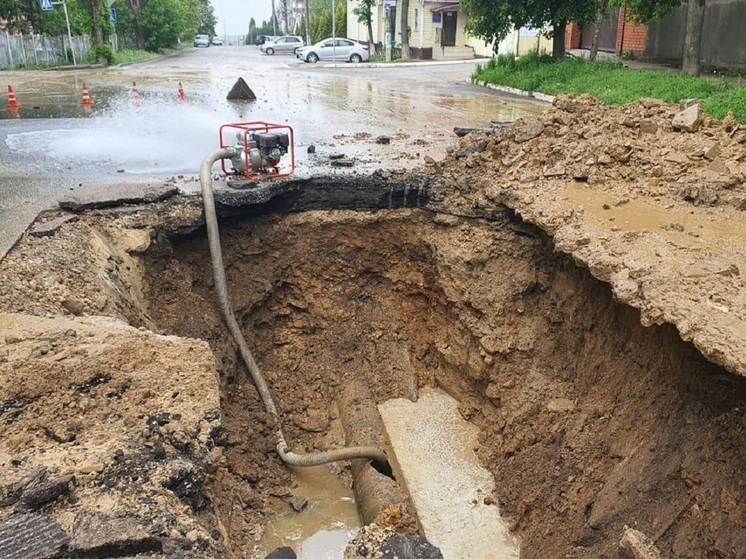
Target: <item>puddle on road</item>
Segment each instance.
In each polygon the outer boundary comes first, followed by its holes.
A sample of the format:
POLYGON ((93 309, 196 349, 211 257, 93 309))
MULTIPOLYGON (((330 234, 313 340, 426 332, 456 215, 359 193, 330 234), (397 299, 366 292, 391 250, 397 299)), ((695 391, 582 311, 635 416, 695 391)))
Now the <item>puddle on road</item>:
POLYGON ((260 559, 279 547, 286 546, 291 547, 297 554, 300 559, 341 559, 347 542, 353 537, 360 524, 352 490, 348 488, 325 466, 296 469, 297 486, 292 491, 293 495, 308 498, 308 504, 300 513, 289 507, 268 520, 262 539, 252 555, 253 559, 260 559))
POLYGON ((222 121, 221 117, 208 109, 196 106, 182 106, 175 104, 151 104, 137 107, 121 102, 120 107, 102 116, 86 120, 72 119, 45 122, 42 130, 37 129, 7 135, 6 144, 13 151, 51 158, 59 165, 75 167, 109 165, 120 168, 124 172, 137 174, 146 173, 161 173, 194 172, 207 154, 216 149, 218 142, 218 129, 222 121))
MULTIPOLYGON (((481 126, 493 120, 511 120, 539 112, 545 108, 536 102, 488 95, 434 95, 427 90, 397 91, 360 79, 320 81, 313 75, 271 82, 255 77, 249 83, 259 98, 255 103, 233 105, 224 99, 234 80, 219 76, 196 77, 185 74, 186 103, 177 103, 178 73, 158 78, 138 77, 138 88, 144 99, 141 105, 132 104, 131 82, 125 69, 109 78, 110 84, 88 83, 94 104, 91 117, 86 119, 82 105, 82 75, 51 77, 16 87, 21 119, 38 118, 43 124, 35 122, 8 136, 5 143, 10 150, 32 157, 60 171, 90 170, 102 176, 195 174, 205 156, 218 147, 218 130, 221 124, 258 120, 291 125, 295 130, 297 174, 301 176, 323 170, 333 173, 328 156, 334 152, 342 152, 355 162, 353 172, 367 172, 382 167, 410 166, 428 156, 439 159, 456 139, 453 133, 454 126, 481 126), (394 136, 391 145, 385 147, 374 143, 378 135, 394 136), (306 154, 310 144, 319 148, 315 155, 306 154)), ((0 119, 13 116, 6 111, 0 111, 0 119)))

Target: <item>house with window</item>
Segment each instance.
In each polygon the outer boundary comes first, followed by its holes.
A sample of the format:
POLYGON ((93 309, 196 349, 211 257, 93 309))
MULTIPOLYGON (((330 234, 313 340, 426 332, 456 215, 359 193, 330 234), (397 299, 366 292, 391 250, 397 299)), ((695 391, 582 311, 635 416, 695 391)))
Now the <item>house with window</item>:
MULTIPOLYGON (((409 42, 411 57, 416 59, 455 60, 479 57, 490 57, 495 54, 491 45, 485 44, 484 40, 468 34, 465 28, 469 17, 461 8, 458 0, 409 0, 409 42)), ((373 41, 377 50, 381 52, 388 32, 395 46, 401 45, 401 31, 400 26, 401 0, 377 0, 373 10, 372 24, 373 30, 373 41)), ((551 41, 536 30, 528 29, 514 30, 498 46, 498 53, 510 52, 519 55, 534 49, 551 51, 551 41)), ((359 22, 353 11, 359 4, 359 0, 348 0, 347 11, 347 29, 349 38, 368 43, 368 26, 359 22)))

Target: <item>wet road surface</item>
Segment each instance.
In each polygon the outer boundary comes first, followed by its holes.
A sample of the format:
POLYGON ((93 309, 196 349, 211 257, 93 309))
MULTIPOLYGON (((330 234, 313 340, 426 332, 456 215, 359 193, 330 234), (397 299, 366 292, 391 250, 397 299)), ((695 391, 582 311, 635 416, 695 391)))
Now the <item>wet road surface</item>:
POLYGON ((0 119, 0 256, 4 255, 40 210, 55 205, 57 199, 84 185, 116 190, 116 184, 148 182, 155 185, 173 176, 186 176, 179 186, 197 190, 198 184, 191 180, 205 155, 219 146, 218 129, 221 124, 258 119, 294 127, 299 174, 308 176, 336 172, 368 172, 378 168, 412 167, 428 155, 438 159, 455 140, 453 126, 482 126, 493 120, 510 120, 543 110, 544 104, 509 97, 466 83, 476 63, 374 67, 368 64, 312 65, 298 61, 291 55, 263 56, 255 46, 190 49, 178 55, 132 66, 93 70, 5 72, 6 80, 13 86, 21 106, 21 119, 0 119), (243 77, 258 97, 256 101, 237 104, 226 101, 226 95, 238 77, 243 77), (328 156, 335 151, 356 159, 355 168, 339 171, 329 166, 328 156), (93 115, 85 119, 80 103, 83 83, 87 84, 94 102, 93 115), (183 83, 187 101, 177 103, 178 82, 183 83), (132 82, 143 99, 139 104, 132 103, 132 82), (381 146, 374 141, 381 135, 391 136, 391 144, 381 146), (317 146, 316 155, 307 155, 309 145, 317 146))

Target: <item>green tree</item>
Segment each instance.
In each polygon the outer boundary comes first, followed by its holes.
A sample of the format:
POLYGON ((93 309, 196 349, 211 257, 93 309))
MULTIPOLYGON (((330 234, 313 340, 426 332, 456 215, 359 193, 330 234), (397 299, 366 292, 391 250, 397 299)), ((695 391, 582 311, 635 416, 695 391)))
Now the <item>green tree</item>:
POLYGON ((331 12, 330 8, 323 8, 319 10, 313 9, 311 15, 311 33, 312 43, 315 43, 324 39, 332 36, 332 27, 331 12))
POLYGON ((550 34, 553 38, 553 56, 557 58, 565 55, 564 39, 567 22, 573 21, 582 26, 588 25, 594 21, 598 0, 462 0, 460 5, 468 15, 467 31, 491 44, 495 47, 508 33, 511 29, 525 27, 541 28, 551 26, 550 34))
POLYGON ((253 17, 249 21, 248 31, 246 39, 245 44, 253 44, 254 41, 257 35, 257 30, 256 23, 253 17))
POLYGON ((337 37, 347 37, 347 7, 346 2, 342 0, 336 3, 335 8, 335 32, 337 37))
POLYGON ((703 25, 706 0, 614 0, 614 5, 625 6, 633 19, 645 23, 650 23, 668 14, 680 6, 687 5, 686 30, 685 34, 682 67, 682 72, 689 75, 699 75, 701 71, 701 49, 703 25))
POLYGON ((151 0, 143 4, 142 11, 142 26, 147 50, 156 51, 177 46, 180 39, 187 33, 196 31, 197 25, 197 13, 193 10, 194 5, 182 0, 151 0))
POLYGON ((202 34, 215 35, 215 29, 217 24, 217 20, 214 13, 214 9, 210 1, 211 0, 191 0, 196 4, 197 24, 196 32, 202 34))
POLYGON ((369 46, 372 50, 374 41, 373 36, 372 22, 373 10, 376 0, 360 0, 358 5, 353 9, 353 13, 357 18, 358 22, 366 25, 368 32, 368 40, 369 46))
POLYGON ((29 32, 33 30, 37 31, 41 31, 41 22, 42 20, 40 6, 38 0, 0 0, 0 19, 7 21, 8 31, 29 32))

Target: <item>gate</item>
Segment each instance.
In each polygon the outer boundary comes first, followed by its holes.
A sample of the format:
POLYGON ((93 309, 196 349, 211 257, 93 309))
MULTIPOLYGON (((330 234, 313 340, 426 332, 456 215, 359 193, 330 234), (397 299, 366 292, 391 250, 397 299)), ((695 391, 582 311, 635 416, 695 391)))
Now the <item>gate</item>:
MULTIPOLYGON (((619 8, 609 8, 600 29, 599 44, 599 51, 615 52, 617 35, 619 12, 619 8)), ((594 25, 582 29, 580 48, 590 50, 594 31, 594 25)))

